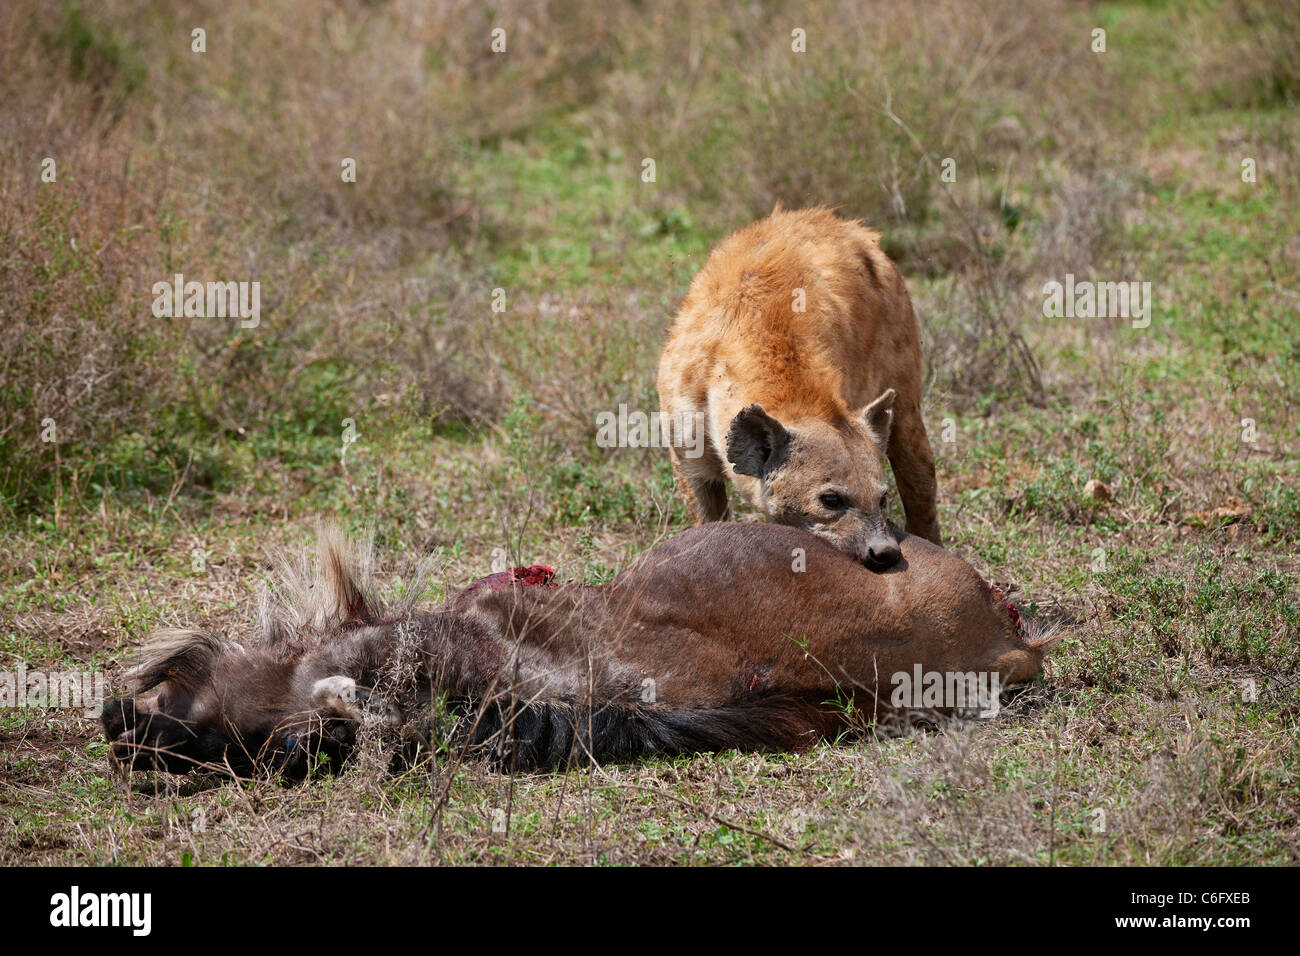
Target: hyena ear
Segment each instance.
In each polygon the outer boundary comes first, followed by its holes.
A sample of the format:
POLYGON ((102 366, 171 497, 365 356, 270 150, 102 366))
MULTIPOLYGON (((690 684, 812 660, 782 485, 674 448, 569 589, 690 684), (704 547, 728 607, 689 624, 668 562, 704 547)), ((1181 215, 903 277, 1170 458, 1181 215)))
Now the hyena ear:
POLYGON ((725 440, 727 458, 737 473, 761 479, 776 467, 790 442, 790 433, 778 420, 767 414, 760 404, 751 404, 742 409, 730 423, 725 440))
POLYGON ((859 412, 859 416, 867 427, 872 433, 878 446, 883 450, 888 446, 892 426, 893 412, 893 406, 896 395, 895 390, 891 388, 886 390, 872 402, 859 412))

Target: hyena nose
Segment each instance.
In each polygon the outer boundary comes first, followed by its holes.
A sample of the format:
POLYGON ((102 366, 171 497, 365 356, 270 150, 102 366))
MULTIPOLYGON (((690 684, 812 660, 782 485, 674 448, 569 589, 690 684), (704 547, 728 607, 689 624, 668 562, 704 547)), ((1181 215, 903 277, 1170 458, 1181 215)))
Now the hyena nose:
POLYGON ((883 571, 896 564, 902 556, 901 548, 892 538, 882 537, 869 543, 866 550, 865 564, 873 571, 883 571))

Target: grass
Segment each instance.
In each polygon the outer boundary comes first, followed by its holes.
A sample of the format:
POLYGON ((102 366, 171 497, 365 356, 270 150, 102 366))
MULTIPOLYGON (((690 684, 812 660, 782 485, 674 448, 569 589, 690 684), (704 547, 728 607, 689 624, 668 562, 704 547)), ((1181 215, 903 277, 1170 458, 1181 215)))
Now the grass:
POLYGON ((396 4, 343 4, 323 20, 292 4, 223 21, 204 7, 140 17, 118 4, 47 7, 0 30, 13 70, 2 161, 27 179, 46 149, 59 155, 57 189, 6 176, 2 197, 0 668, 106 670, 155 627, 188 624, 247 636, 271 550, 307 544, 318 517, 374 533, 393 588, 411 554, 440 558, 430 603, 506 561, 555 565, 564 579, 598 583, 685 521, 662 450, 596 448, 594 414, 620 404, 654 408, 654 369, 665 323, 712 242, 772 203, 842 202, 884 230, 922 318, 929 375, 925 412, 937 458, 946 544, 1067 634, 1038 681, 990 722, 827 743, 799 755, 718 754, 554 775, 495 776, 476 766, 391 776, 364 756, 339 776, 303 786, 112 775, 95 722, 62 710, 0 709, 0 860, 6 863, 174 864, 1295 864, 1300 843, 1300 565, 1300 337, 1295 52, 1274 43, 1297 6, 1113 3, 1085 9, 1043 1, 1036 17, 994 5, 945 4, 935 15, 864 5, 881 37, 838 28, 831 13, 804 14, 811 43, 839 36, 791 72, 784 9, 705 18, 672 4, 647 31, 632 4, 596 17, 519 18, 507 69, 484 57, 466 33, 478 20, 410 22, 396 4), (264 279, 263 333, 141 323, 148 285, 177 271, 264 279), (1041 284, 1066 273, 1153 283, 1152 325, 1042 318, 1041 284), (239 53, 197 61, 160 26, 200 17, 248 40, 239 53), (880 113, 887 78, 892 107, 934 159, 954 155, 961 173, 950 189, 929 176, 913 141, 880 113), (364 195, 334 188, 336 153, 375 171, 364 195), (1042 379, 1033 383, 1010 358, 1013 332, 1029 345, 1042 379), (1108 30, 1108 54, 1082 56, 1093 24, 1108 30), (56 446, 38 439, 45 416, 66 436, 56 446), (344 418, 361 436, 340 462, 344 418), (643 156, 658 160, 658 183, 640 181, 643 156), (1244 156, 1258 160, 1257 182, 1241 181, 1244 156), (1109 498, 1085 496, 1090 479, 1105 483, 1109 498), (842 82, 871 70, 855 96, 842 82))

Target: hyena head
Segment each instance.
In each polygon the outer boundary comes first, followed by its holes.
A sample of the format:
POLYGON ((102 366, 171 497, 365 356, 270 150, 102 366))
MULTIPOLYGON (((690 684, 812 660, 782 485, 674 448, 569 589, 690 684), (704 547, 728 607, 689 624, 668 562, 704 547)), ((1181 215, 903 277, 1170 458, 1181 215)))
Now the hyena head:
POLYGON ((889 388, 866 407, 835 422, 809 417, 783 424, 755 403, 743 408, 731 422, 726 437, 726 454, 736 473, 760 480, 762 509, 771 520, 811 531, 878 572, 897 564, 902 552, 888 524, 888 484, 885 466, 895 392, 889 388))

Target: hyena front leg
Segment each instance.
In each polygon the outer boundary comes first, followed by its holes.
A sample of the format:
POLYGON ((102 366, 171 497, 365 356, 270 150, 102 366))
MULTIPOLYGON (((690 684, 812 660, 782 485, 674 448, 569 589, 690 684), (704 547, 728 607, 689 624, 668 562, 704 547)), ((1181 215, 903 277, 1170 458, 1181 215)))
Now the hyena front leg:
POLYGON ((707 522, 728 519, 728 502, 725 480, 720 471, 715 478, 707 473, 708 465, 700 459, 685 458, 681 448, 675 446, 670 449, 677 490, 687 508, 693 524, 697 525, 707 522))
POLYGON ((937 515, 937 485, 933 455, 918 404, 913 402, 901 407, 895 404, 895 416, 889 441, 888 454, 906 515, 907 531, 942 547, 937 515))
POLYGON ((707 436, 704 414, 688 407, 671 410, 665 406, 661 408, 662 424, 668 439, 677 490, 686 506, 694 525, 727 519, 729 515, 725 472, 720 458, 707 436))

